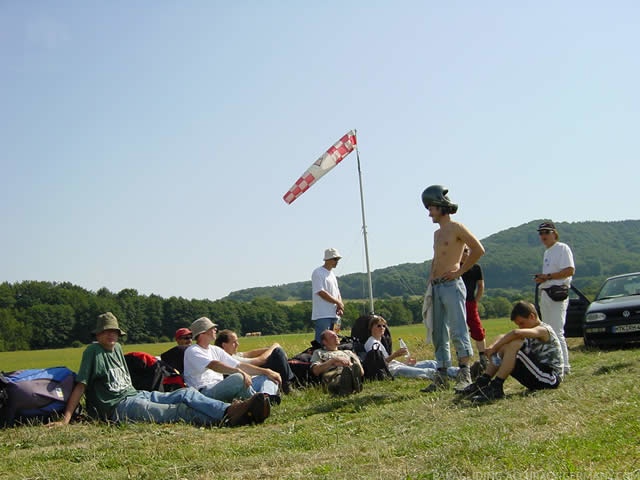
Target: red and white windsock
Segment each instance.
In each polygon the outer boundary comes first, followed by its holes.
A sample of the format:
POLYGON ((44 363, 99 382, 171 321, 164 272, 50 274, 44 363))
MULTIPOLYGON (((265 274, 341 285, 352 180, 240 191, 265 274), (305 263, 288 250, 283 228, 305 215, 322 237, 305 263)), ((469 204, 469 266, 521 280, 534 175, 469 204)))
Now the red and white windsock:
POLYGON ((283 197, 285 203, 290 204, 307 190, 317 181, 344 159, 347 155, 353 151, 357 143, 355 130, 352 130, 347 133, 331 147, 317 160, 309 167, 286 193, 283 197))

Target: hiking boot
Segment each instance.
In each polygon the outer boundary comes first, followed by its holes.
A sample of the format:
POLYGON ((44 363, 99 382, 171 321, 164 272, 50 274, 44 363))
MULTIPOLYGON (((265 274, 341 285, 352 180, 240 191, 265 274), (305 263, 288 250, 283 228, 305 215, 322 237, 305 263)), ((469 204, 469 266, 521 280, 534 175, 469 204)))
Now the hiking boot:
POLYGON ((481 361, 476 361, 471 365, 470 369, 470 373, 472 381, 474 381, 484 373, 485 367, 482 366, 481 361))
POLYGON ((480 392, 482 388, 486 388, 489 383, 491 379, 487 376, 481 375, 472 383, 460 392, 456 392, 468 397, 470 397, 480 392))
POLYGON ((431 384, 424 388, 420 390, 420 392, 427 393, 431 393, 435 392, 439 390, 445 390, 449 388, 449 381, 447 377, 446 369, 441 371, 442 370, 438 369, 433 379, 431 384))
POLYGON ((480 372, 482 373, 486 370, 489 360, 487 356, 483 352, 479 354, 479 363, 482 371, 480 372))
POLYGON ((223 422, 223 426, 233 427, 255 423, 263 423, 265 419, 269 417, 270 413, 270 403, 268 397, 261 393, 256 393, 249 399, 242 401, 234 401, 226 410, 223 422))
POLYGON ((468 366, 461 366, 456 377, 456 383, 454 389, 456 393, 460 393, 467 387, 472 383, 470 370, 468 366))
POLYGON ((350 367, 344 367, 340 375, 338 384, 338 388, 336 394, 340 396, 345 396, 353 393, 354 391, 355 379, 353 371, 350 367))
POLYGON ((363 388, 362 383, 363 375, 363 371, 360 365, 354 363, 351 367, 353 376, 353 392, 357 393, 361 392, 363 388))
POLYGON ((504 397, 503 385, 502 382, 498 383, 497 381, 493 380, 484 388, 480 388, 478 393, 472 397, 472 401, 481 403, 490 401, 500 399, 504 397))

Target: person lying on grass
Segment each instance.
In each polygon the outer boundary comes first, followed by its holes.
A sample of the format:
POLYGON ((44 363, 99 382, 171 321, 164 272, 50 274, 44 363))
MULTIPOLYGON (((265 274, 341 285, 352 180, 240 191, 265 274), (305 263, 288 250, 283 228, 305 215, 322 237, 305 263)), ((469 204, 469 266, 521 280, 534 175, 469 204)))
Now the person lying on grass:
POLYGON ((311 358, 311 373, 316 376, 322 378, 323 386, 330 394, 342 396, 362 391, 362 382, 364 371, 361 363, 357 355, 352 350, 339 350, 338 346, 340 342, 338 335, 333 330, 324 330, 320 336, 323 348, 315 350, 311 358))
POLYGON ((511 320, 519 327, 499 337, 486 349, 487 356, 491 359, 484 374, 461 392, 475 401, 481 402, 504 398, 503 383, 510 375, 530 390, 555 389, 560 385, 563 377, 563 363, 560 343, 552 327, 539 319, 535 307, 529 302, 520 301, 515 304, 511 313, 511 320))
POLYGON ((139 422, 170 423, 182 421, 200 426, 235 426, 253 423, 262 423, 270 415, 270 403, 262 393, 256 394, 246 401, 240 401, 231 404, 209 398, 192 388, 183 388, 170 393, 161 392, 138 391, 133 387, 130 375, 118 338, 127 334, 119 328, 117 318, 110 311, 98 317, 96 327, 93 332, 97 341, 87 346, 83 354, 75 385, 65 407, 62 420, 48 425, 55 426, 68 425, 84 394, 88 414, 99 419, 116 422, 139 422))

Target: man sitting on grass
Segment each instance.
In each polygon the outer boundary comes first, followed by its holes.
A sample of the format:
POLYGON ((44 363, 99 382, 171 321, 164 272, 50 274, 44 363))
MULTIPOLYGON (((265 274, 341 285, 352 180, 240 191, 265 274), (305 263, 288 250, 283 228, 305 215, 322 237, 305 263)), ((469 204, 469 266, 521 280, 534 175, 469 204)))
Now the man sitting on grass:
POLYGON ((86 399, 86 408, 89 414, 103 420, 118 422, 128 421, 137 422, 169 423, 182 421, 198 425, 206 425, 236 426, 252 423, 261 423, 270 415, 270 404, 263 394, 257 394, 245 401, 230 404, 209 398, 192 388, 183 388, 170 393, 142 391, 137 391, 133 386, 121 346, 118 342, 119 337, 126 335, 119 327, 117 319, 110 311, 99 316, 94 333, 97 341, 88 346, 83 353, 80 368, 76 377, 76 383, 65 408, 63 419, 50 425, 67 425, 84 394, 86 399))
POLYGON ((311 358, 311 370, 312 374, 322 378, 323 384, 329 392, 335 395, 348 395, 362 390, 362 379, 364 372, 360 361, 357 355, 351 350, 338 350, 338 346, 340 342, 337 334, 331 330, 324 330, 321 335, 321 341, 324 348, 315 350, 311 358))
POLYGON ((286 394, 290 393, 291 383, 295 380, 295 376, 290 367, 288 362, 288 358, 285 352, 278 343, 274 343, 269 347, 265 347, 243 352, 238 352, 239 344, 239 340, 237 334, 231 330, 226 329, 217 333, 214 344, 221 348, 239 362, 248 363, 252 365, 275 371, 280 375, 282 381, 281 390, 286 394))
POLYGON ((534 306, 528 302, 520 301, 515 304, 511 313, 511 320, 519 327, 497 338, 485 351, 490 361, 484 374, 461 392, 465 395, 471 396, 473 401, 483 402, 504 397, 503 383, 510 375, 530 390, 551 389, 557 388, 562 380, 563 363, 560 343, 552 327, 539 319, 534 306))

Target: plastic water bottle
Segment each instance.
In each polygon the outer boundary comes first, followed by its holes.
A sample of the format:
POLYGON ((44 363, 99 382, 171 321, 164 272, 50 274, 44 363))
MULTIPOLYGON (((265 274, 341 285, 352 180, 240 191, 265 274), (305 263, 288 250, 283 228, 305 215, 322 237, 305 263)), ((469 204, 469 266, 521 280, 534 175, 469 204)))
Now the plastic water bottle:
POLYGON ((334 325, 334 331, 335 333, 339 333, 341 330, 341 317, 338 317, 335 322, 334 325))
POLYGON ((407 345, 402 338, 399 338, 399 344, 401 348, 405 348, 406 350, 405 358, 409 359, 410 355, 407 345))

